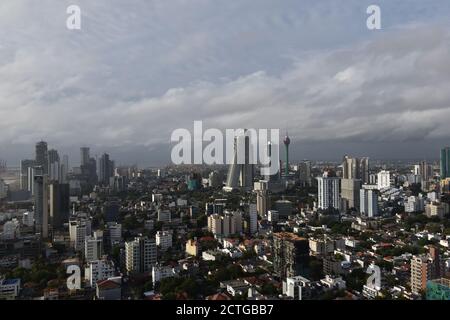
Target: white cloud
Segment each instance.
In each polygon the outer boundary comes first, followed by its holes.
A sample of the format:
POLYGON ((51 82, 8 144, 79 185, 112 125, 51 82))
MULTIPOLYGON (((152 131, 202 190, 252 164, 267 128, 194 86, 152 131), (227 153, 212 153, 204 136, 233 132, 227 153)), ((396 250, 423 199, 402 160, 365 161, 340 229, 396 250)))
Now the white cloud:
POLYGON ((0 144, 31 144, 42 138, 50 140, 53 144, 78 146, 87 143, 108 147, 153 146, 168 143, 172 129, 183 127, 191 128, 194 120, 203 120, 206 126, 224 128, 248 127, 288 129, 296 141, 403 141, 450 137, 450 128, 447 123, 450 118, 450 34, 445 26, 418 25, 411 27, 386 31, 364 41, 365 30, 346 38, 344 30, 337 27, 350 22, 341 20, 354 15, 355 7, 343 8, 318 4, 299 9, 297 1, 288 1, 282 5, 275 1, 263 0, 258 6, 246 1, 223 4, 213 1, 133 1, 133 9, 127 9, 118 1, 79 1, 83 14, 83 30, 79 33, 65 30, 65 2, 42 1, 39 5, 25 0, 13 0, 0 4, 0 119, 0 144), (320 41, 310 39, 313 25, 322 30, 320 41), (327 35, 326 26, 319 18, 330 17, 327 35), (336 38, 348 47, 335 48, 336 38), (336 13, 343 9, 342 18, 336 13))

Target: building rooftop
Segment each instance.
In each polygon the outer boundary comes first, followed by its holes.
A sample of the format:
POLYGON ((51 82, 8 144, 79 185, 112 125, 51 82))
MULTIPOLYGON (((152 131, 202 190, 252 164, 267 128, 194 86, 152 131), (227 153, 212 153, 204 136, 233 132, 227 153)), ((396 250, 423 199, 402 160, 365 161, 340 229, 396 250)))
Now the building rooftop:
POLYGON ((220 300, 224 301, 227 300, 231 300, 231 298, 227 295, 224 293, 218 293, 206 297, 206 300, 220 300))
POLYGON ((2 281, 2 285, 16 285, 20 284, 20 279, 6 279, 2 281))
POLYGON ((307 239, 299 236, 294 233, 288 232, 281 232, 277 233, 274 233, 273 236, 284 240, 301 241, 307 241, 307 239))
POLYGON ((121 287, 121 285, 116 282, 115 282, 111 280, 105 280, 97 282, 97 287, 102 290, 109 290, 116 289, 121 287))

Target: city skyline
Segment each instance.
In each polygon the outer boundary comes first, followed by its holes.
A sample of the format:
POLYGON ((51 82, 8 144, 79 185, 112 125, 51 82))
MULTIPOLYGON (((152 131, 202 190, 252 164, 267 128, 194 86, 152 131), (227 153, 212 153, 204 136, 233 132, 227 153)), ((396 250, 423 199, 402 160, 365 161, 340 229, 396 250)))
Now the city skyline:
MULTIPOLYGON (((51 148, 59 153, 60 157, 67 156, 70 162, 69 170, 74 167, 79 167, 82 163, 80 155, 81 149, 86 148, 90 149, 90 157, 98 161, 105 153, 115 158, 117 167, 124 166, 138 166, 139 168, 169 166, 173 165, 170 159, 170 155, 167 159, 159 161, 148 162, 139 158, 130 161, 125 154, 120 151, 113 149, 108 149, 114 152, 110 152, 107 148, 102 149, 98 149, 85 145, 72 149, 62 148, 49 144, 49 152, 51 148)), ((341 162, 342 158, 347 154, 351 154, 360 157, 366 157, 368 153, 355 153, 350 150, 348 152, 340 151, 346 149, 342 149, 337 152, 337 155, 329 158, 313 157, 298 155, 298 150, 290 148, 289 164, 292 166, 304 160, 308 160, 318 162, 330 162, 334 163, 341 162), (291 152, 297 156, 291 158, 291 152)), ((437 164, 440 160, 440 153, 443 148, 448 148, 446 144, 437 145, 435 151, 431 154, 415 157, 368 157, 371 161, 380 162, 390 162, 394 161, 407 162, 415 162, 423 160, 433 162, 437 164)), ((21 161, 35 158, 34 147, 27 151, 27 156, 21 158, 17 161, 8 161, 4 158, 0 158, 0 160, 4 161, 7 168, 19 168, 21 161)), ((285 163, 284 146, 280 146, 281 161, 285 163)), ((285 167, 279 169, 284 172, 285 167)), ((44 139, 40 142, 47 142, 44 139)), ((282 138, 279 142, 282 143, 282 138)))

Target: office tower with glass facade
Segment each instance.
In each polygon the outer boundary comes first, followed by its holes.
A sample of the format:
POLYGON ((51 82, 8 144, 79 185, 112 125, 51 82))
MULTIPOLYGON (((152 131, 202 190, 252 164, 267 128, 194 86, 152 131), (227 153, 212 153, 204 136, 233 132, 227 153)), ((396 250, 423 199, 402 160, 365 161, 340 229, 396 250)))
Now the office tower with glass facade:
POLYGON ((450 147, 446 147, 442 149, 441 148, 440 159, 440 175, 441 179, 444 179, 450 177, 450 147))
POLYGON ((48 237, 49 212, 48 211, 48 175, 34 175, 34 205, 35 219, 36 233, 39 233, 43 239, 47 239, 48 237))
POLYGON ((41 141, 36 144, 35 151, 35 158, 36 166, 41 166, 43 170, 43 173, 46 174, 48 173, 48 151, 47 142, 43 141, 41 141))

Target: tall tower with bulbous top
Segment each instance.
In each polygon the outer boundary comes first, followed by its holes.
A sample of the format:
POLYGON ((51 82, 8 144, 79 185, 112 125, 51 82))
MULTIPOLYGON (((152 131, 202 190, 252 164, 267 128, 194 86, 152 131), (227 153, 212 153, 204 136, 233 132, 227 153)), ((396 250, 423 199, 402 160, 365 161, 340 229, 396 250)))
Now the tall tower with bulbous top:
POLYGON ((283 141, 283 142, 285 146, 286 159, 285 166, 285 176, 288 176, 289 174, 289 151, 290 139, 288 135, 288 133, 286 133, 286 135, 283 141))

